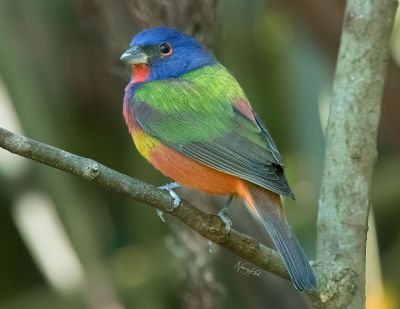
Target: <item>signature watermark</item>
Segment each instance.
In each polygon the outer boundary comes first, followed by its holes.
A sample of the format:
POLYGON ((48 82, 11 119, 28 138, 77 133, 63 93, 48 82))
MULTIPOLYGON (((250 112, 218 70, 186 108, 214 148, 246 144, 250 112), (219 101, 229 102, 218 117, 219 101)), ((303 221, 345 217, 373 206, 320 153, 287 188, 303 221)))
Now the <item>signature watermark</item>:
POLYGON ((251 275, 261 278, 262 274, 262 270, 258 269, 257 269, 249 263, 238 261, 234 267, 235 270, 239 273, 245 276, 249 276, 251 275))

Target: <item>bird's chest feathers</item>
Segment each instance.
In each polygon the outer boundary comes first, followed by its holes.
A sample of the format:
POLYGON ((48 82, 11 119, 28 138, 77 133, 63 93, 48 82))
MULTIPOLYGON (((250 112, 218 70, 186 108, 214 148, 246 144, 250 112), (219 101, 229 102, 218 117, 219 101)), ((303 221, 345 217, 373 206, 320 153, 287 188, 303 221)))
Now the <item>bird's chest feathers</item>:
POLYGON ((140 129, 138 129, 132 133, 132 137, 135 145, 140 154, 147 160, 151 162, 152 158, 151 154, 153 150, 159 147, 160 143, 158 140, 148 134, 144 131, 140 129))
POLYGON ((150 160, 151 151, 161 143, 156 139, 148 134, 140 127, 135 118, 134 107, 135 101, 134 103, 133 96, 138 84, 133 83, 129 83, 125 90, 125 95, 123 105, 123 114, 130 133, 133 139, 135 145, 141 155, 148 160, 150 160))

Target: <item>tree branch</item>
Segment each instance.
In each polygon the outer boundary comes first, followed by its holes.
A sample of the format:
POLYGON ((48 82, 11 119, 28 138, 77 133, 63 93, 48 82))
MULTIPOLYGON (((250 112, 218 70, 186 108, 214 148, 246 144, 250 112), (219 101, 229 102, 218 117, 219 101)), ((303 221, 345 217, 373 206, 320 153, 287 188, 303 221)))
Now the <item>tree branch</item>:
POLYGON ((150 206, 171 214, 206 238, 226 248, 255 265, 283 278, 288 279, 288 275, 279 255, 276 251, 256 242, 250 237, 231 228, 228 233, 218 216, 206 214, 183 199, 179 207, 172 211, 173 202, 169 194, 151 185, 113 170, 93 160, 75 155, 65 151, 16 134, 0 127, 0 147, 13 153, 69 173, 107 189, 124 195, 132 199, 146 203, 150 206))
POLYGON ((389 41, 398 0, 348 0, 346 9, 342 36, 333 88, 331 106, 327 130, 327 141, 324 170, 319 205, 317 251, 318 262, 328 265, 321 272, 324 276, 322 286, 329 286, 328 281, 332 282, 329 293, 321 292, 325 303, 324 308, 365 308, 365 266, 367 226, 369 209, 369 191, 374 164, 377 158, 376 141, 381 105, 381 101, 387 70, 389 41), (351 276, 345 280, 347 289, 343 289, 343 281, 328 278, 335 272, 338 279, 345 274, 351 276))

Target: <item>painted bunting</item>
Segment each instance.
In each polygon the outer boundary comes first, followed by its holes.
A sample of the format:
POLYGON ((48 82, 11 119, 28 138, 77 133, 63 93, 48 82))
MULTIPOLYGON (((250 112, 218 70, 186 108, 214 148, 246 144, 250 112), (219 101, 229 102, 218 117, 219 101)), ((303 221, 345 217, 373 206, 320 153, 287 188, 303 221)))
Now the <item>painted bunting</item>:
MULTIPOLYGON (((251 107, 244 92, 234 77, 204 48, 192 37, 173 29, 165 27, 155 27, 140 32, 133 39, 128 50, 121 56, 122 60, 132 65, 132 77, 125 90, 123 106, 123 114, 133 140, 140 154, 163 174, 177 182, 162 188, 169 190, 175 201, 175 205, 179 206, 179 197, 173 190, 179 184, 213 194, 230 196, 228 206, 232 196, 240 196, 260 218, 275 246, 282 257, 294 285, 299 290, 313 290, 316 286, 316 281, 308 260, 297 239, 291 231, 285 216, 280 195, 294 197, 284 174, 284 164, 280 154, 267 128, 251 107)), ((219 216, 229 228, 230 223, 225 206, 219 216)))

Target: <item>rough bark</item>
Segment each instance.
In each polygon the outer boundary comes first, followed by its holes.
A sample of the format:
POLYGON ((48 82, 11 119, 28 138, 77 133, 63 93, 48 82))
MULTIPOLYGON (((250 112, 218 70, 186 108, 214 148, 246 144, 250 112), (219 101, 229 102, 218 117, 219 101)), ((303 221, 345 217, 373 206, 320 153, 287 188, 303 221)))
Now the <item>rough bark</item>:
POLYGON ((327 142, 323 178, 319 202, 317 253, 321 290, 319 295, 320 307, 327 308, 365 308, 365 265, 367 225, 370 204, 369 191, 374 164, 377 157, 376 140, 381 107, 381 101, 387 70, 389 40, 396 12, 397 0, 349 0, 347 4, 332 94, 331 106, 327 130, 327 142))

